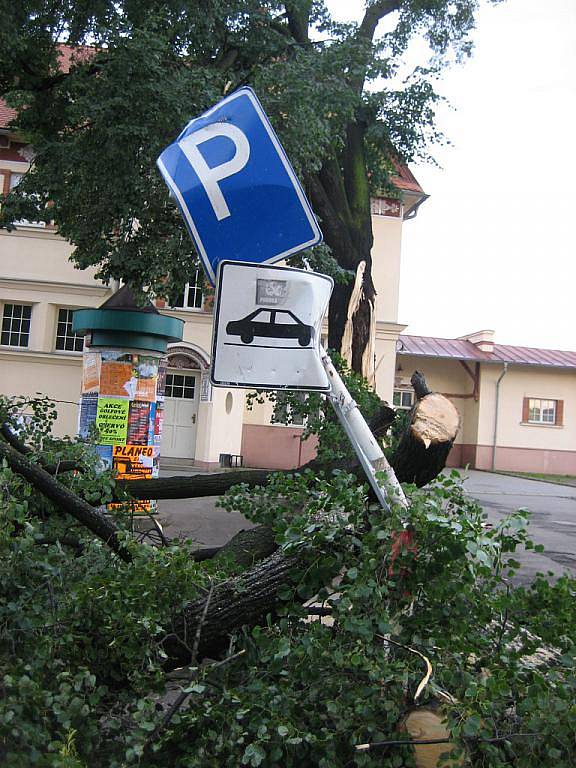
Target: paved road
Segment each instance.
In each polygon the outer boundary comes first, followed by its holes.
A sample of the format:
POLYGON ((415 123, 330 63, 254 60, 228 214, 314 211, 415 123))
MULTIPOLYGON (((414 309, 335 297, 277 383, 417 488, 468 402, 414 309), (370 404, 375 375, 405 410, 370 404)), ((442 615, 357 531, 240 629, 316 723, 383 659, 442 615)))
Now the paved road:
MULTIPOLYGON (((546 573, 550 570, 556 577, 567 571, 576 577, 576 488, 492 473, 469 470, 466 474, 465 487, 470 494, 480 502, 488 514, 490 520, 495 522, 507 514, 521 507, 529 509, 533 515, 529 533, 533 540, 545 546, 545 553, 521 552, 517 557, 524 565, 517 581, 528 582, 536 572, 546 573)), ((251 525, 240 514, 230 514, 216 506, 217 498, 209 497, 201 499, 160 502, 160 518, 167 536, 192 538, 201 546, 217 546, 224 543, 240 530, 251 525)))
POLYGON ((195 499, 159 501, 159 517, 166 535, 171 538, 179 537, 192 539, 200 546, 210 547, 223 545, 240 530, 250 527, 251 523, 238 513, 229 513, 217 506, 218 497, 207 497, 195 499))
POLYGON ((530 535, 535 542, 545 545, 545 553, 521 552, 517 558, 523 565, 519 580, 527 583, 536 572, 553 572, 556 577, 566 572, 576 577, 576 487, 567 486, 486 472, 470 470, 465 473, 465 489, 480 502, 491 521, 496 522, 506 515, 520 508, 526 508, 531 512, 530 535))

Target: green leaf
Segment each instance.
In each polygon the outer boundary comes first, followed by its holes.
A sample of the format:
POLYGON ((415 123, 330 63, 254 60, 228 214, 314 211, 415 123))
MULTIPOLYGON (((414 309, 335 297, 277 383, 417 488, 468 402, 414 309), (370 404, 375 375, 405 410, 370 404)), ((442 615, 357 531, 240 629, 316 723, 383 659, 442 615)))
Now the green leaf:
POLYGON ((250 744, 245 750, 242 759, 242 764, 252 766, 256 768, 262 764, 266 757, 266 751, 258 744, 250 744))

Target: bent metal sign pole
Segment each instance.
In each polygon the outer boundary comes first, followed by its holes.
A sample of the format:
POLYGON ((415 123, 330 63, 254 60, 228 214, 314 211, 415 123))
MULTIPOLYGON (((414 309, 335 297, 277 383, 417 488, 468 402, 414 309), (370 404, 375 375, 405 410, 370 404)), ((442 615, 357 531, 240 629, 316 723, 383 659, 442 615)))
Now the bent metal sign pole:
POLYGON ((327 308, 333 285, 332 279, 324 275, 297 269, 223 261, 219 266, 212 351, 212 382, 215 386, 318 391, 326 393, 356 453, 369 482, 383 508, 389 510, 391 502, 406 506, 404 494, 376 439, 320 342, 322 321, 327 308), (382 485, 377 475, 383 473, 386 480, 382 485))
POLYGON ((380 446, 342 380, 326 351, 320 347, 322 362, 330 384, 330 390, 328 397, 336 413, 340 422, 350 441, 371 486, 382 507, 389 512, 391 503, 407 508, 408 504, 404 492, 384 454, 380 446), (385 482, 381 483, 377 473, 381 473, 385 477, 385 482))

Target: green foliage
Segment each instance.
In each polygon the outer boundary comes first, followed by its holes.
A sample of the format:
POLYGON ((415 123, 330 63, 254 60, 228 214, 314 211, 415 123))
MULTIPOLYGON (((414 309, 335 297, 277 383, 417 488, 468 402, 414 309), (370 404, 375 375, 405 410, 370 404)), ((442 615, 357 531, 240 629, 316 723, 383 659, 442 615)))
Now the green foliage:
MULTIPOLYGON (((342 768, 346 766, 414 766, 409 745, 356 753, 356 744, 408 738, 401 725, 426 670, 420 653, 429 659, 434 671, 417 704, 442 701, 454 740, 472 768, 567 768, 572 765, 575 727, 576 582, 565 577, 552 585, 539 576, 530 587, 514 587, 515 550, 534 547, 527 534, 528 513, 520 511, 490 528, 482 511, 464 492, 456 471, 424 490, 409 489, 410 511, 396 508, 388 515, 368 500, 368 490, 344 471, 325 476, 310 472, 274 475, 266 487, 231 489, 222 505, 272 529, 280 547, 297 561, 274 616, 232 638, 226 654, 240 654, 218 666, 208 663, 184 670, 180 689, 188 696, 169 721, 157 705, 165 686, 163 640, 182 606, 238 572, 231 563, 193 562, 188 542, 157 549, 128 540, 134 562, 126 564, 68 520, 4 466, 0 468, 0 754, 3 765, 26 768, 219 767, 223 765, 342 768), (314 602, 331 612, 331 619, 308 621, 303 601, 314 595, 314 602), (72 534, 83 542, 81 551, 63 542, 72 534), (544 645, 558 649, 546 657, 540 653, 544 645)), ((93 493, 99 478, 88 465, 82 477, 62 478, 81 493, 86 482, 93 493)), ((46 432, 42 422, 47 403, 27 423, 30 434, 46 432)), ((14 416, 14 404, 3 400, 4 415, 14 416)), ((70 442, 66 456, 87 449, 70 442)))
MULTIPOLYGON (((339 228, 351 226, 354 234, 369 225, 368 178, 374 192, 390 191, 390 150, 407 160, 428 155, 429 144, 440 139, 434 125, 437 97, 432 83, 444 66, 469 55, 478 0, 405 0, 399 4, 373 3, 370 13, 388 17, 385 32, 375 33, 368 15, 366 24, 334 22, 322 0, 287 3, 256 0, 205 1, 103 0, 93 3, 53 3, 46 0, 21 0, 4 8, 0 30, 0 92, 19 112, 18 133, 33 144, 36 155, 28 175, 1 205, 0 226, 12 227, 19 218, 55 220, 61 234, 75 246, 73 259, 80 268, 96 265, 102 279, 118 278, 174 297, 189 278, 197 256, 154 164, 157 156, 187 122, 239 86, 250 84, 256 89, 300 177, 308 187, 327 159, 334 169, 356 168, 356 178, 338 182, 352 201, 363 200, 361 229, 351 225, 359 212, 354 202, 350 209, 333 184, 326 186, 336 216, 318 210, 329 245, 337 250, 339 228), (412 74, 402 71, 402 58, 413 39, 425 38, 422 60, 412 74), (68 71, 62 72, 60 43, 90 46, 89 53, 75 54, 68 71), (365 135, 364 150, 347 145, 347 128, 356 121, 365 135)), ((311 266, 342 279, 351 266, 350 255, 337 254, 337 267, 324 246, 306 255, 311 266)))
MULTIPOLYGON (((354 458, 354 453, 349 441, 342 428, 330 403, 324 395, 316 393, 308 393, 304 396, 300 392, 274 390, 249 393, 247 397, 247 404, 250 409, 253 403, 262 403, 268 400, 274 405, 273 423, 291 424, 296 423, 305 425, 300 439, 305 440, 313 435, 318 438, 317 458, 321 462, 331 462, 354 458)), ((362 376, 352 371, 343 357, 331 349, 330 356, 352 397, 365 417, 369 421, 375 416, 382 405, 382 401, 362 376)))

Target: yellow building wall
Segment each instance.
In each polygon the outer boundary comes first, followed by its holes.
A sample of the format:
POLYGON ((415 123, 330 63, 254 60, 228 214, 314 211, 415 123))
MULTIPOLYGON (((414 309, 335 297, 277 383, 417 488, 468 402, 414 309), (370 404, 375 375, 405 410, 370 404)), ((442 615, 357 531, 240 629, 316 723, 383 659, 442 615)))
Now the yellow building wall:
POLYGON ((377 291, 376 302, 376 322, 397 322, 398 314, 402 226, 402 219, 375 215, 372 218, 374 241, 372 252, 372 267, 373 281, 377 291))
POLYGON ((58 417, 55 423, 54 433, 58 436, 73 436, 77 434, 77 420, 82 368, 82 354, 66 356, 22 352, 12 353, 0 347, 0 393, 10 396, 22 395, 28 398, 34 398, 39 395, 45 395, 56 401, 58 417))
POLYGON ((77 417, 82 365, 82 353, 55 350, 58 308, 98 307, 110 294, 110 289, 93 279, 95 270, 77 271, 68 261, 72 248, 54 232, 30 227, 9 233, 0 229, 0 307, 6 303, 31 304, 32 316, 28 348, 0 347, 0 393, 11 396, 22 395, 32 398, 39 394, 46 395, 56 401, 58 415, 54 430, 56 436, 75 435, 77 431, 77 417))
POLYGON ((448 395, 461 415, 461 428, 448 464, 488 470, 493 469, 570 474, 576 474, 576 370, 545 367, 510 365, 500 383, 496 445, 494 450, 496 391, 497 380, 505 367, 501 364, 481 364, 478 401, 469 396, 473 389, 473 381, 457 360, 398 355, 396 369, 396 382, 398 386, 409 386, 409 379, 415 369, 424 374, 431 389, 448 395), (559 400, 564 402, 563 425, 529 424, 521 422, 524 397, 559 400))
MULTIPOLYGON (((500 387, 497 444, 503 447, 537 450, 568 451, 576 451, 576 371, 526 366, 509 366, 508 371, 501 380, 500 387), (564 411, 563 426, 522 423, 522 406, 524 397, 559 400, 564 400, 564 411)), ((481 409, 478 441, 480 445, 492 445, 494 433, 494 419, 496 396, 496 382, 503 369, 502 365, 483 365, 482 370, 481 399, 481 409)))

